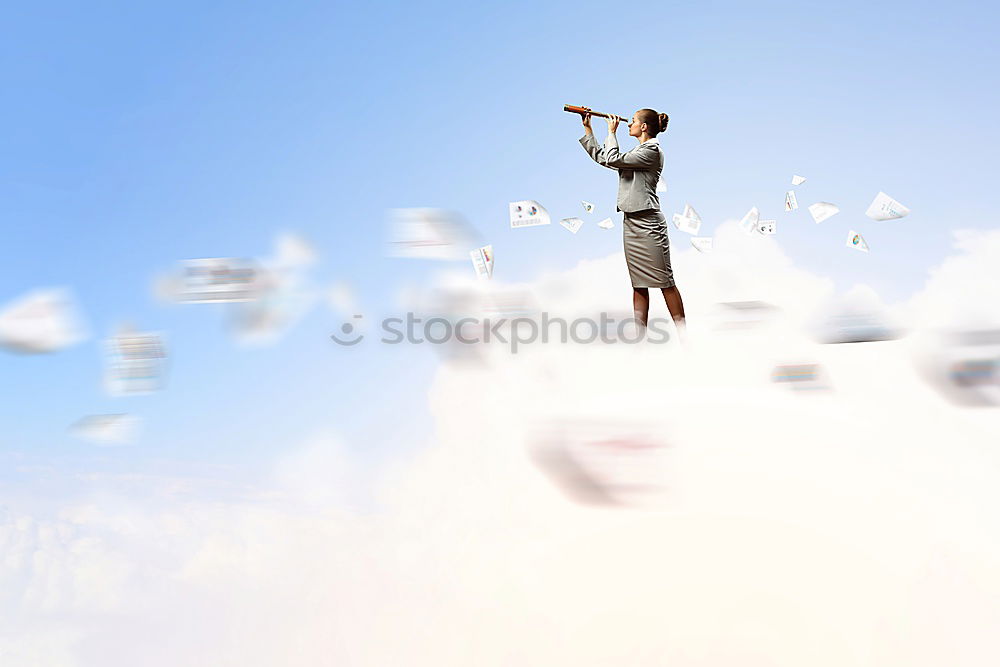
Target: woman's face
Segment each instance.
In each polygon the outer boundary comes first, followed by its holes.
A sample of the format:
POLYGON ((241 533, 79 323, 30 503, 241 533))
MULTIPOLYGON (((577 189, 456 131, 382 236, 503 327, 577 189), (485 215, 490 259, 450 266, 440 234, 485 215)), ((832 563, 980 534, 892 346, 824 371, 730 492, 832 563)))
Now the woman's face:
POLYGON ((634 113, 632 117, 629 127, 629 136, 636 137, 641 136, 643 123, 638 120, 638 113, 634 113))

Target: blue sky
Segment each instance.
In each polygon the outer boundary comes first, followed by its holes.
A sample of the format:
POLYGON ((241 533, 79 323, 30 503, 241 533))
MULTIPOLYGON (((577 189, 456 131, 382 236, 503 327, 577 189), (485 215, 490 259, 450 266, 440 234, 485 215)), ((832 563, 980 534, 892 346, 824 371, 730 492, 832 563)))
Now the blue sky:
POLYGON ((765 216, 778 218, 781 247, 798 265, 846 287, 867 282, 888 300, 905 299, 923 284, 929 268, 948 254, 952 229, 996 227, 997 77, 997 9, 970 3, 838 3, 476 4, 174 3, 36 3, 8 9, 0 52, 4 132, 0 149, 3 231, 0 247, 0 302, 36 287, 70 285, 94 335, 88 342, 46 357, 0 354, 0 448, 12 461, 25 458, 73 467, 138 466, 178 461, 251 467, 267 461, 318 428, 333 428, 375 459, 396 454, 432 423, 424 402, 436 358, 429 349, 337 348, 326 337, 341 323, 335 312, 318 307, 276 347, 247 350, 233 345, 223 332, 221 311, 213 306, 165 306, 151 297, 152 276, 184 258, 268 255, 277 232, 290 229, 313 241, 322 259, 316 282, 349 281, 367 312, 389 312, 400 287, 428 278, 436 264, 384 257, 386 209, 436 206, 459 211, 495 246, 498 279, 517 281, 620 250, 621 239, 586 225, 574 238, 558 227, 511 231, 506 220, 507 201, 537 198, 555 218, 581 214, 580 199, 596 202, 599 216, 614 214, 615 179, 590 161, 578 144, 579 119, 560 110, 568 102, 626 114, 646 105, 671 114, 665 137, 668 214, 691 202, 709 229, 757 204, 765 216), (167 334, 172 354, 168 388, 152 397, 109 398, 100 387, 100 339, 123 319, 167 334), (87 413, 134 412, 146 420, 144 436, 133 448, 97 451, 65 434, 66 426, 87 413), (899 223, 874 224, 862 214, 879 189, 900 200, 914 212, 899 223), (820 199, 837 203, 843 212, 825 225, 813 225, 804 207, 820 199), (797 190, 801 211, 786 215, 780 207, 793 172, 810 178, 797 190), (862 230, 873 250, 868 256, 841 248, 847 227, 862 230))

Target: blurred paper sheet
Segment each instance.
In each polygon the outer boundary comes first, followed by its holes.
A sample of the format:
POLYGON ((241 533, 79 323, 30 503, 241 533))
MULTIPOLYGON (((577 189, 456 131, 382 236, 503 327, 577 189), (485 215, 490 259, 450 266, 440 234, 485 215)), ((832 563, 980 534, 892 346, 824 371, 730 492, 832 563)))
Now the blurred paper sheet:
POLYGON ((132 443, 136 437, 141 421, 138 417, 127 414, 103 414, 86 416, 71 425, 70 430, 71 435, 101 445, 123 445, 132 443))
POLYGON ((591 203, 586 201, 582 201, 582 204, 584 209, 587 213, 591 213, 594 209, 594 205, 591 203))
POLYGON ((772 371, 771 378, 774 383, 796 391, 822 392, 830 390, 830 385, 824 368, 818 363, 805 363, 777 364, 772 371))
POLYGON ((276 273, 273 287, 262 292, 254 301, 232 304, 227 323, 231 334, 241 344, 257 346, 275 344, 309 311, 317 299, 318 294, 299 271, 276 273))
POLYGON ((853 230, 850 230, 847 237, 847 246, 861 251, 867 253, 869 252, 869 248, 866 242, 860 233, 853 230))
POLYGON ((677 229, 694 235, 698 234, 702 221, 699 215, 690 204, 686 204, 682 214, 673 214, 672 221, 677 229))
POLYGON ((531 200, 526 200, 509 203, 509 215, 511 228, 517 228, 551 224, 551 220, 549 215, 545 208, 540 205, 537 201, 531 200))
POLYGON ((614 224, 611 218, 609 217, 597 223, 597 226, 603 229, 610 229, 614 228, 614 224))
POLYGON ((714 242, 713 237, 696 237, 691 237, 691 245, 701 253, 708 253, 713 250, 714 242))
POLYGON ((759 234, 766 235, 771 235, 776 233, 776 220, 759 220, 757 226, 757 230, 759 234))
POLYGON ((572 218, 567 218, 560 221, 560 225, 575 234, 583 224, 583 220, 574 217, 572 218))
POLYGON ((105 387, 111 395, 119 396, 151 393, 162 388, 166 362, 166 353, 160 334, 152 332, 135 332, 125 328, 105 341, 106 356, 105 377, 105 387))
POLYGON ((882 221, 901 218, 908 214, 910 210, 899 202, 893 199, 883 192, 879 192, 869 207, 866 212, 866 216, 877 221, 882 221))
POLYGON ((745 233, 750 234, 757 230, 757 224, 759 220, 759 209, 755 206, 745 214, 739 223, 739 226, 745 233))
POLYGON ((785 201, 785 210, 786 212, 795 210, 799 209, 798 208, 795 192, 790 190, 786 192, 785 201))
POLYGON ((492 245, 488 245, 469 252, 478 278, 483 279, 492 279, 494 259, 492 245))
POLYGON ((221 303, 251 301, 257 299, 260 293, 269 286, 270 278, 257 261, 243 258, 205 258, 180 261, 178 271, 162 280, 159 286, 165 297, 183 303, 221 303))
POLYGON ((0 313, 0 345, 13 351, 24 353, 47 353, 57 351, 81 341, 87 336, 68 291, 56 288, 33 291, 8 304, 0 313))
POLYGON ((801 185, 802 183, 806 182, 807 178, 797 175, 793 175, 791 182, 792 185, 795 186, 801 185))
POLYGON ((388 244, 387 255, 393 257, 452 260, 463 260, 470 248, 478 246, 480 242, 478 236, 459 214, 447 210, 428 208, 412 208, 390 210, 390 236, 388 244))
POLYGON ((659 193, 667 192, 667 185, 662 178, 658 180, 655 190, 659 193))
POLYGON ((694 220, 683 215, 674 213, 672 220, 678 230, 686 232, 695 235, 699 232, 701 221, 699 220, 694 220))
POLYGON ((839 208, 834 204, 827 202, 818 202, 809 206, 808 209, 809 213, 817 224, 839 213, 839 208))
POLYGON ((532 460, 571 499, 584 504, 618 506, 648 506, 664 500, 671 463, 671 444, 664 438, 662 425, 625 420, 582 417, 576 418, 557 417, 536 422, 528 431, 528 450, 532 460))
POLYGON ((699 215, 696 211, 691 205, 686 203, 682 215, 687 218, 696 222, 699 226, 702 221, 699 215))

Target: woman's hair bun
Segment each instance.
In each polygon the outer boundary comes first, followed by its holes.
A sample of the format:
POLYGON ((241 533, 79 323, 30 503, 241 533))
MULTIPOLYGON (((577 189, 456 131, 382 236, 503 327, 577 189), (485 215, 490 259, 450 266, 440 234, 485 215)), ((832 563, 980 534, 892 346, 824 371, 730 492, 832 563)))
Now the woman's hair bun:
POLYGON ((666 130, 668 124, 669 118, 666 113, 658 113, 659 123, 659 131, 662 132, 666 130))

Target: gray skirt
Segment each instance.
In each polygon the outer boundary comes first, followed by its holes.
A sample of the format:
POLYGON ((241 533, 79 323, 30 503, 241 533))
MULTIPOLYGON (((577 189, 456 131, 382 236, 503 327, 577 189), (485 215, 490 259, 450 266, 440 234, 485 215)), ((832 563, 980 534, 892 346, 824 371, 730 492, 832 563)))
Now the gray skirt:
POLYGON ((624 251, 633 288, 660 288, 673 287, 675 283, 671 267, 666 218, 658 208, 634 212, 624 212, 623 229, 624 251))

